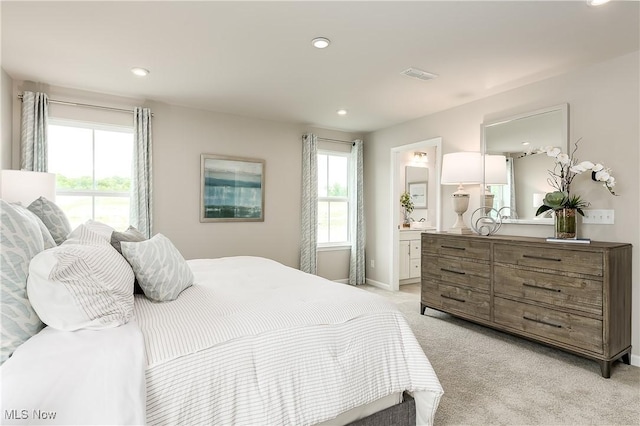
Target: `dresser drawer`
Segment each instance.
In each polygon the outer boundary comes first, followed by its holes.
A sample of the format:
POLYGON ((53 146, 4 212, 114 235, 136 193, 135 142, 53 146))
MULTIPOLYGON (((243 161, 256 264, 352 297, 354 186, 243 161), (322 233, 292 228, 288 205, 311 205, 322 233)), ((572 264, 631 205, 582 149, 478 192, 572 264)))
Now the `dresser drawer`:
POLYGON ((498 324, 533 335, 552 340, 600 354, 603 354, 602 327, 602 321, 542 307, 494 297, 494 321, 498 324))
POLYGON ((464 257, 468 259, 472 259, 489 261, 491 257, 490 243, 485 241, 474 241, 469 239, 445 238, 434 236, 427 234, 423 234, 422 247, 423 254, 439 256, 447 256, 464 257))
POLYGON ((544 303, 562 308, 569 308, 600 315, 602 314, 602 300, 603 290, 602 281, 579 278, 568 277, 556 274, 544 273, 496 265, 494 265, 494 293, 498 295, 502 294, 544 303))
POLYGON ((422 303, 432 308, 452 313, 462 314, 479 318, 490 322, 490 298, 489 294, 474 291, 470 289, 450 285, 426 278, 423 278, 421 295, 422 303))
POLYGON ((424 256, 422 264, 422 273, 423 277, 430 277, 431 279, 440 280, 445 282, 489 291, 490 287, 490 265, 486 263, 473 262, 462 258, 451 258, 428 256, 424 256))
POLYGON ((600 252, 563 249, 548 247, 532 247, 516 245, 511 245, 496 243, 494 246, 494 262, 526 266, 534 268, 577 273, 596 276, 603 276, 603 257, 600 252))

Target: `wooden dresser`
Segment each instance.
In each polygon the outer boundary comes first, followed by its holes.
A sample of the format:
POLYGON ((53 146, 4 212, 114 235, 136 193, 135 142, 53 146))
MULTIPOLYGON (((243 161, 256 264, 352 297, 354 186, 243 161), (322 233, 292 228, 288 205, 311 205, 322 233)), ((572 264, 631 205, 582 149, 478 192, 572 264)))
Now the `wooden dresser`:
POLYGON ((586 357, 600 362, 602 377, 610 377, 611 364, 619 358, 629 365, 631 346, 631 274, 632 248, 630 244, 597 242, 586 244, 546 242, 543 238, 504 236, 483 237, 474 235, 460 235, 441 233, 423 233, 422 237, 421 312, 427 307, 586 357))

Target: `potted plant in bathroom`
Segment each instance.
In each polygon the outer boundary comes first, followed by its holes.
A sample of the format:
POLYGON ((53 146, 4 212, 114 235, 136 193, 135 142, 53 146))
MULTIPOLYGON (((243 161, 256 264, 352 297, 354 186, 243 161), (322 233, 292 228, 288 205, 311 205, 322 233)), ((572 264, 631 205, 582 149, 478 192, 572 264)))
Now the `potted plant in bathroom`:
POLYGON ((414 204, 411 197, 409 193, 405 191, 400 198, 400 203, 403 209, 403 219, 402 228, 410 228, 410 224, 411 220, 410 215, 414 209, 414 204))

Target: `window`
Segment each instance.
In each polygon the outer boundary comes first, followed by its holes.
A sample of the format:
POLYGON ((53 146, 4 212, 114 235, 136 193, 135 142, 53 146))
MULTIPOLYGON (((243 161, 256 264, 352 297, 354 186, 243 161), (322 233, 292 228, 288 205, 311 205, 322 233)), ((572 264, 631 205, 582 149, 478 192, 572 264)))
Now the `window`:
POLYGON ((56 203, 65 211, 73 228, 87 220, 91 219, 105 223, 119 230, 126 229, 129 223, 129 214, 133 148, 133 129, 114 126, 65 121, 51 120, 48 129, 48 152, 49 172, 56 173, 56 203))
POLYGON ((320 151, 318 155, 318 246, 333 246, 348 245, 350 240, 349 223, 349 157, 349 153, 320 151))

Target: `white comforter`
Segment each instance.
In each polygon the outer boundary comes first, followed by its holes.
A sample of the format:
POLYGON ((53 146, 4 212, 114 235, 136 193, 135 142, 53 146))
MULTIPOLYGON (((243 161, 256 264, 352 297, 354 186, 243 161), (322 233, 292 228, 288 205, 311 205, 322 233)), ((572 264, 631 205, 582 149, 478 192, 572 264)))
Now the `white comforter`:
POLYGON ((137 296, 135 306, 136 316, 144 336, 147 364, 147 422, 151 424, 281 424, 304 425, 326 421, 347 410, 376 400, 394 392, 411 391, 416 398, 418 424, 431 424, 442 390, 429 362, 399 311, 383 298, 349 286, 328 281, 262 258, 235 257, 229 258, 188 261, 195 275, 195 285, 187 289, 174 302, 159 304, 137 296))
POLYGON ((102 330, 81 330, 73 332, 60 331, 47 327, 19 347, 0 369, 1 392, 0 399, 0 424, 85 425, 145 424, 145 407, 144 348, 140 330, 134 321, 123 326, 102 330))

